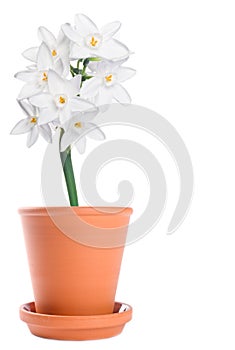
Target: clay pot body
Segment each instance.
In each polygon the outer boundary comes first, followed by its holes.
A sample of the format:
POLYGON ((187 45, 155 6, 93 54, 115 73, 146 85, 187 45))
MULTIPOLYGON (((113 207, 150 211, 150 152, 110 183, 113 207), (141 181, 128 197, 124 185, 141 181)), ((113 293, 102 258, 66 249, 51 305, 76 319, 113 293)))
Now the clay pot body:
POLYGON ((54 207, 52 208, 24 208, 19 210, 22 221, 35 301, 35 311, 40 314, 63 315, 101 315, 114 313, 115 296, 126 237, 129 219, 132 212, 132 208, 103 208, 81 207, 54 207))

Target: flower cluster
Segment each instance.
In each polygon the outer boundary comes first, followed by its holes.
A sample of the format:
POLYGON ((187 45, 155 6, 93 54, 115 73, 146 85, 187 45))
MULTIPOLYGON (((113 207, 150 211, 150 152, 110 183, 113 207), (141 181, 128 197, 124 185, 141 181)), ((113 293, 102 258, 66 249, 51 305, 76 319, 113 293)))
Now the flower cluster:
POLYGON ((97 115, 103 107, 115 102, 126 104, 131 102, 130 96, 122 84, 126 80, 132 77, 136 71, 122 65, 129 59, 130 51, 124 44, 114 38, 121 25, 118 21, 110 23, 99 29, 92 20, 82 14, 77 14, 75 18, 75 25, 67 24, 62 25, 57 39, 46 27, 39 27, 38 34, 40 41, 40 46, 31 48, 23 52, 23 56, 31 62, 24 71, 19 72, 14 76, 25 83, 18 96, 18 102, 27 117, 16 124, 11 133, 16 134, 28 133, 27 146, 31 146, 37 141, 39 134, 48 142, 52 142, 52 131, 60 127, 61 133, 60 152, 64 151, 74 143, 80 153, 85 152, 86 136, 99 140, 103 140, 105 136, 94 122, 97 115))

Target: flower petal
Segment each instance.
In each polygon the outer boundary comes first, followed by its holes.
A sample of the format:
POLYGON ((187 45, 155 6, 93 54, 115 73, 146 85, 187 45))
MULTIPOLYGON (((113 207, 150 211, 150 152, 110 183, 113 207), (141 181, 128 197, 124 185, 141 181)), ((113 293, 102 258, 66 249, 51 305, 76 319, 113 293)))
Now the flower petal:
POLYGON ((103 39, 104 41, 109 39, 120 29, 121 25, 122 24, 118 21, 113 22, 109 23, 102 27, 100 31, 103 37, 103 39))
POLYGON ((74 43, 71 46, 70 56, 71 60, 74 60, 82 58, 86 58, 91 56, 90 51, 88 47, 80 46, 74 43))
POLYGON ((79 136, 77 132, 75 131, 73 127, 72 127, 66 131, 63 135, 61 139, 60 146, 60 151, 62 151, 62 152, 69 146, 79 138, 79 136))
POLYGON ((116 74, 117 76, 118 82, 123 82, 129 79, 135 75, 136 73, 136 71, 134 69, 126 67, 120 67, 116 70, 116 74))
POLYGON ((54 71, 53 70, 49 70, 48 75, 48 85, 50 93, 55 96, 55 95, 60 94, 66 93, 65 92, 65 80, 54 71))
POLYGON ((92 103, 86 100, 79 97, 75 97, 70 100, 70 107, 72 112, 80 112, 89 110, 90 111, 92 110, 97 111, 97 107, 92 103))
MULTIPOLYGON (((94 119, 97 115, 98 114, 98 110, 94 110, 92 111, 82 112, 79 117, 80 117, 80 121, 83 122, 87 123, 88 122, 89 122, 94 119)), ((75 112, 73 116, 75 117, 76 113, 75 115, 75 112)))
POLYGON ((40 46, 38 51, 37 62, 37 67, 39 71, 47 70, 53 67, 53 59, 50 51, 46 44, 43 42, 40 46))
POLYGON ((39 117, 38 121, 38 125, 40 126, 48 123, 57 119, 58 119, 58 111, 56 107, 52 105, 50 108, 46 108, 40 109, 39 117))
POLYGON ((111 39, 104 42, 103 43, 96 51, 97 55, 104 58, 109 59, 117 59, 126 58, 130 53, 129 49, 123 44, 117 40, 115 39, 111 39))
POLYGON ((86 129, 90 130, 86 133, 86 137, 87 136, 93 139, 98 140, 104 140, 105 138, 105 134, 103 132, 96 124, 92 123, 86 123, 86 129))
POLYGON ((86 140, 85 135, 83 136, 81 136, 77 142, 76 141, 75 146, 80 154, 83 154, 85 152, 86 144, 86 140))
POLYGON ((42 26, 41 25, 38 29, 38 33, 39 39, 43 42, 52 50, 56 48, 56 39, 54 35, 46 28, 42 26))
POLYGON ((26 66, 27 69, 32 71, 33 70, 37 70, 37 65, 35 64, 30 65, 26 66))
POLYGON ((39 131, 37 126, 35 126, 30 130, 32 131, 28 134, 27 141, 27 147, 31 147, 37 140, 39 135, 39 131))
POLYGON ((39 128, 39 132, 40 134, 48 143, 52 143, 52 134, 51 129, 48 124, 45 124, 38 127, 39 128))
POLYGON ((31 117, 36 116, 36 111, 34 106, 33 106, 27 102, 23 100, 18 100, 18 102, 20 106, 24 112, 27 116, 27 117, 31 117))
POLYGON ((37 78, 38 80, 38 71, 28 70, 26 71, 22 71, 18 72, 13 76, 16 78, 25 82, 32 82, 36 80, 37 78))
POLYGON ((57 49, 60 48, 60 53, 61 55, 61 51, 65 50, 65 52, 64 52, 65 54, 67 50, 66 50, 69 46, 70 42, 68 38, 63 31, 61 27, 61 29, 59 31, 57 38, 57 49))
POLYGON ((30 103, 31 103, 36 106, 40 108, 48 108, 52 106, 53 104, 53 97, 48 93, 43 93, 36 95, 29 98, 30 103))
POLYGON ((18 97, 19 100, 28 98, 41 92, 43 87, 39 86, 36 82, 31 82, 33 83, 28 83, 24 85, 19 94, 18 97))
POLYGON ((97 67, 98 61, 90 61, 88 65, 88 67, 91 72, 95 72, 97 69, 97 67))
POLYGON ((85 37, 90 34, 93 33, 99 33, 99 31, 96 25, 95 24, 90 18, 83 14, 77 14, 75 17, 75 25, 77 30, 80 34, 81 36, 85 37))
POLYGON ((23 57, 33 62, 36 62, 37 60, 38 47, 33 47, 31 48, 30 48, 26 50, 22 53, 23 57))
POLYGON ((58 118, 56 119, 54 119, 54 120, 50 122, 50 126, 54 132, 55 131, 56 131, 58 127, 61 127, 61 125, 58 118))
MULTIPOLYGON (((69 58, 67 58, 63 57, 62 62, 63 66, 63 70, 62 75, 63 77, 67 77, 70 71, 70 62, 69 58)), ((57 71, 56 68, 55 70, 57 71)))
POLYGON ((77 96, 80 91, 80 88, 82 76, 80 75, 76 75, 76 76, 69 80, 65 81, 66 89, 66 93, 70 98, 75 97, 77 96))
POLYGON ((124 104, 130 104, 131 102, 131 98, 129 94, 125 88, 119 84, 117 84, 113 86, 113 94, 114 92, 113 98, 118 102, 124 104))
POLYGON ((108 87, 104 86, 100 89, 100 90, 98 94, 95 99, 95 104, 97 104, 99 106, 103 106, 110 105, 112 101, 113 97, 113 86, 108 87))
POLYGON ((57 59, 54 63, 54 69, 59 75, 63 76, 64 72, 64 65, 62 59, 57 59))
POLYGON ((59 119, 61 124, 63 125, 68 122, 72 115, 70 106, 68 103, 63 109, 59 110, 59 119))
POLYGON ((23 134, 29 132, 30 130, 33 126, 33 125, 34 124, 30 123, 30 119, 28 118, 20 120, 16 125, 15 125, 10 134, 15 135, 23 134))
POLYGON ((81 36, 78 32, 78 31, 74 29, 71 25, 72 24, 67 23, 61 26, 62 30, 66 37, 68 37, 71 41, 80 43, 82 41, 82 37, 81 36))
POLYGON ((82 86, 81 91, 81 97, 89 98, 90 97, 97 95, 97 94, 99 91, 100 87, 102 87, 103 83, 103 79, 100 77, 94 77, 90 79, 85 81, 82 86))
POLYGON ((109 61, 111 67, 111 71, 115 71, 115 72, 119 69, 121 65, 125 63, 129 58, 129 56, 127 56, 119 60, 109 61))

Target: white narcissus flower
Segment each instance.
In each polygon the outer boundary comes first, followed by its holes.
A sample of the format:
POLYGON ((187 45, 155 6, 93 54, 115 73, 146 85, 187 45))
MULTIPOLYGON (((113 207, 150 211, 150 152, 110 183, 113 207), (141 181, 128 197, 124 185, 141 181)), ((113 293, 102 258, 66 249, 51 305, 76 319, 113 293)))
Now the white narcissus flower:
POLYGON ((69 50, 70 46, 70 42, 63 32, 64 31, 60 30, 57 38, 46 28, 42 26, 38 28, 38 34, 40 39, 49 47, 51 54, 55 61, 58 59, 61 59, 63 64, 64 71, 63 72, 63 76, 67 76, 70 70, 69 50))
POLYGON ((37 107, 41 108, 40 117, 40 124, 47 123, 59 119, 60 123, 63 124, 71 118, 72 112, 76 112, 91 109, 98 110, 92 103, 78 97, 77 96, 80 91, 81 79, 81 75, 78 75, 73 78, 69 80, 65 79, 61 77, 53 70, 49 70, 48 75, 48 93, 42 93, 34 96, 29 99, 31 103, 37 107))
POLYGON ((30 69, 16 73, 15 76, 16 78, 26 82, 19 94, 17 99, 23 99, 28 98, 34 95, 47 89, 48 81, 48 69, 52 69, 56 70, 59 74, 62 74, 63 68, 62 62, 59 58, 55 63, 52 57, 50 51, 46 45, 46 44, 42 43, 39 48, 37 55, 37 59, 35 67, 30 67, 30 69))
POLYGON ((73 116, 69 122, 65 126, 65 130, 66 130, 61 139, 60 150, 63 151, 70 145, 74 144, 80 154, 85 153, 86 141, 86 136, 96 140, 104 140, 105 136, 104 134, 97 125, 91 122, 95 117, 97 115, 97 111, 78 113, 73 113, 73 116))
POLYGON ((127 57, 130 53, 129 49, 123 44, 117 40, 113 38, 114 34, 120 29, 121 23, 117 21, 108 24, 104 26, 99 30, 95 24, 91 19, 86 16, 82 14, 77 14, 75 17, 75 26, 73 27, 68 23, 62 25, 62 29, 65 34, 72 42, 70 56, 71 59, 77 59, 97 56, 102 57, 108 59, 118 59, 122 58, 127 57))
POLYGON ((38 121, 40 118, 39 112, 38 108, 35 107, 25 101, 18 101, 21 107, 26 115, 26 118, 19 121, 12 130, 10 134, 17 135, 27 133, 28 133, 27 142, 27 147, 31 147, 37 140, 40 134, 47 142, 51 143, 52 141, 52 133, 50 128, 48 124, 42 125, 38 125, 38 121))
MULTIPOLYGON (((69 56, 69 50, 70 42, 66 36, 64 34, 62 30, 60 30, 60 31, 57 38, 46 28, 42 26, 38 28, 38 34, 39 38, 42 42, 46 44, 55 63, 59 58, 62 61, 63 65, 63 75, 64 77, 68 75, 70 67, 69 56)), ((36 62, 37 58, 38 51, 38 47, 33 47, 28 49, 23 52, 23 56, 27 59, 33 62, 36 62)))
POLYGON ((81 96, 84 98, 95 98, 95 103, 99 106, 110 104, 114 100, 120 103, 127 104, 131 102, 131 98, 126 90, 121 84, 123 82, 129 79, 134 75, 136 71, 131 68, 121 66, 126 60, 113 61, 103 60, 99 62, 92 62, 90 68, 94 71, 88 74, 93 76, 92 78, 84 82, 81 91, 81 96))

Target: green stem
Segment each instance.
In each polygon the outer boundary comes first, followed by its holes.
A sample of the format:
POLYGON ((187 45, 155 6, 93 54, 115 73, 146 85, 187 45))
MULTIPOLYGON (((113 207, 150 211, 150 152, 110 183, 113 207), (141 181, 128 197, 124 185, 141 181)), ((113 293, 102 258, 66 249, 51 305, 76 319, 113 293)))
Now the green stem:
MULTIPOLYGON (((65 151, 61 152, 60 151, 60 156, 61 160, 67 188, 70 204, 72 206, 79 206, 78 202, 76 184, 73 169, 71 154, 71 147, 69 146, 65 151)), ((62 136, 64 132, 65 131, 61 130, 61 138, 62 136)))
POLYGON ((79 69, 80 62, 84 61, 82 59, 78 59, 77 63, 77 67, 78 71, 79 69))
POLYGON ((88 66, 89 62, 89 58, 83 60, 83 64, 82 75, 85 75, 87 66, 88 66))
MULTIPOLYGON (((65 151, 61 152, 60 151, 60 156, 61 160, 67 188, 70 204, 72 206, 79 206, 77 195, 77 192, 75 179, 73 169, 71 153, 71 147, 69 146, 65 151)), ((89 63, 89 61, 98 61, 101 59, 97 57, 94 58, 80 59, 77 62, 77 68, 74 68, 71 64, 70 66, 70 70, 72 77, 75 77, 75 75, 80 74, 82 75, 81 86, 82 86, 83 81, 84 81, 93 77, 86 74, 86 69, 89 63), (83 62, 83 68, 81 71, 79 68, 80 62, 83 62)), ((60 140, 62 136, 64 132, 62 128, 60 138, 60 140)))
POLYGON ((73 78, 75 76, 74 69, 72 65, 70 65, 70 72, 73 78))

